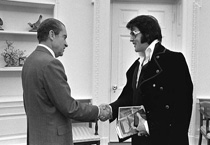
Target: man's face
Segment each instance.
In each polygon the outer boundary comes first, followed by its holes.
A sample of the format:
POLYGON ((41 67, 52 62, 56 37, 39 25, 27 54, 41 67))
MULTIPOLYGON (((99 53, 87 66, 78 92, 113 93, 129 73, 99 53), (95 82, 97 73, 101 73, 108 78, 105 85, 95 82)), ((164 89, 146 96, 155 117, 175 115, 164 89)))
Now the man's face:
POLYGON ((141 41, 142 37, 142 35, 138 28, 135 27, 131 30, 130 35, 130 40, 133 44, 135 48, 136 53, 137 52, 144 52, 148 46, 149 46, 147 42, 142 43, 141 41))
POLYGON ((62 25, 62 29, 58 35, 55 35, 54 39, 53 40, 53 45, 52 45, 54 53, 55 53, 55 57, 63 56, 64 49, 68 46, 66 41, 67 35, 66 29, 65 26, 62 25))

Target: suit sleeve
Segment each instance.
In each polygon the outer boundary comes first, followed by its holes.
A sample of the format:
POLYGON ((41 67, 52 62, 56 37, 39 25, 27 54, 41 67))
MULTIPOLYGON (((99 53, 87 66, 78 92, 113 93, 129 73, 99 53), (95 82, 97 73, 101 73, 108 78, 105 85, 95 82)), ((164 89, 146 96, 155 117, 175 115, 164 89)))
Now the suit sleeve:
POLYGON ((176 72, 179 77, 178 81, 179 79, 180 81, 178 85, 177 83, 177 87, 179 84, 179 88, 178 90, 180 99, 176 99, 175 107, 174 119, 173 118, 174 124, 174 129, 178 131, 181 130, 185 131, 186 133, 188 130, 188 129, 190 122, 192 110, 193 98, 193 85, 188 67, 185 59, 183 55, 181 53, 178 58, 177 60, 179 68, 177 72, 176 72))
POLYGON ((99 111, 97 106, 86 104, 80 103, 74 99, 71 95, 71 91, 69 86, 67 82, 67 77, 65 73, 64 68, 60 61, 56 59, 52 61, 43 69, 44 73, 44 83, 46 90, 46 92, 54 106, 65 116, 69 118, 81 121, 93 121, 97 120, 99 111))
POLYGON ((130 91, 130 88, 128 84, 123 88, 123 90, 118 99, 114 102, 109 105, 112 107, 112 114, 113 112, 112 117, 111 121, 110 119, 111 122, 115 120, 118 116, 118 108, 124 106, 130 106, 132 101, 132 91, 130 91))
POLYGON ((131 106, 133 101, 133 93, 132 82, 134 70, 137 64, 136 62, 138 61, 137 59, 129 69, 126 74, 127 81, 126 84, 117 100, 116 101, 111 103, 110 105, 112 108, 112 119, 109 121, 111 122, 115 120, 118 116, 118 108, 124 106, 131 106))

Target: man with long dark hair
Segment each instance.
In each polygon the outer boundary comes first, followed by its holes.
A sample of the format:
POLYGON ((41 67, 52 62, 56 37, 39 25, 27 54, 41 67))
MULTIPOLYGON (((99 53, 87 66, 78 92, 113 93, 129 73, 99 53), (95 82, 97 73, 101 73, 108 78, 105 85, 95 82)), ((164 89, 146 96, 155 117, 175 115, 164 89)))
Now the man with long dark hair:
POLYGON ((128 70, 126 74, 127 78, 127 82, 122 92, 117 100, 106 107, 112 107, 112 118, 109 120, 112 121, 116 119, 118 115, 118 108, 124 106, 136 106, 143 105, 145 109, 148 123, 149 134, 137 134, 132 136, 132 145, 189 145, 188 136, 188 130, 190 122, 192 109, 192 103, 193 99, 192 95, 193 91, 193 85, 186 61, 182 53, 170 51, 161 44, 162 38, 161 29, 157 20, 155 17, 148 15, 143 15, 135 17, 126 26, 130 31, 130 40, 133 44, 136 52, 139 53, 139 57, 128 70))

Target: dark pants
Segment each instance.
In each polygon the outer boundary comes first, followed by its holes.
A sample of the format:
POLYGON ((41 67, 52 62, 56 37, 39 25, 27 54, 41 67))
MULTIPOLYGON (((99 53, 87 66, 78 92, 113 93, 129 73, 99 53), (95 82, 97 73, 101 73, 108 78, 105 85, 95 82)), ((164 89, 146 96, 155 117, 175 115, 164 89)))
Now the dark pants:
POLYGON ((140 136, 136 135, 132 137, 132 145, 150 145, 150 137, 148 136, 140 136))

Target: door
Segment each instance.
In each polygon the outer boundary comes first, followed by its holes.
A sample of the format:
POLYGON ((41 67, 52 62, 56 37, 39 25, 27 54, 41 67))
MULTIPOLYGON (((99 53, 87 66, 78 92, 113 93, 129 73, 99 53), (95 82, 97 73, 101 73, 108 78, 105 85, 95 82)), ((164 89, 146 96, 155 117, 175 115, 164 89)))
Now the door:
MULTIPOLYGON (((111 103, 117 99, 126 83, 126 72, 131 65, 138 57, 137 53, 135 53, 133 45, 130 41, 130 37, 129 32, 126 27, 127 22, 136 16, 144 14, 151 15, 155 16, 158 20, 161 27, 163 37, 162 42, 163 45, 172 50, 176 50, 172 46, 173 34, 173 25, 175 21, 173 11, 173 4, 154 3, 128 2, 121 2, 113 1, 112 6, 112 14, 113 12, 112 21, 112 59, 111 86, 112 90, 111 91, 111 103)), ((116 122, 112 122, 110 125, 110 142, 119 142, 116 134, 115 126, 116 122)))

